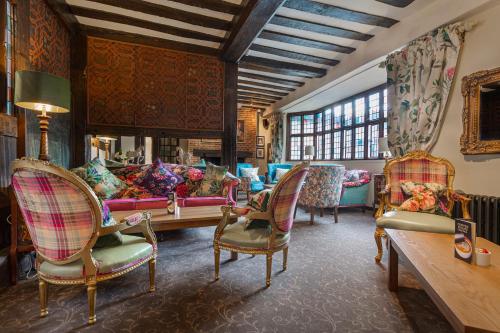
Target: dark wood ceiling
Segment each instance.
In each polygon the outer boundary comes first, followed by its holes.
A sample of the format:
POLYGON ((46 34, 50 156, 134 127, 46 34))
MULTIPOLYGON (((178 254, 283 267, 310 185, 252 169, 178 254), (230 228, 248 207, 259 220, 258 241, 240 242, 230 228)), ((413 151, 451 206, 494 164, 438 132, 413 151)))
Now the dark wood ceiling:
POLYGON ((364 0, 362 7, 353 0, 91 0, 46 0, 57 11, 72 30, 81 29, 90 35, 192 52, 216 55, 227 61, 239 63, 238 101, 242 107, 266 107, 283 98, 305 84, 307 80, 323 77, 328 71, 354 52, 361 45, 372 38, 377 32, 394 26, 399 21, 390 14, 399 11, 412 4, 415 0, 364 0))

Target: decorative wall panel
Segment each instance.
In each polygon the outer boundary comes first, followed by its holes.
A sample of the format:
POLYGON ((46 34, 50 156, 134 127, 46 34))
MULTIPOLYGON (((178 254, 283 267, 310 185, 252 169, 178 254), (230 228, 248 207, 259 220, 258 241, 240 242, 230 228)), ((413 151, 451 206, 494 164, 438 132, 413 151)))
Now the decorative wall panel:
POLYGON ((125 126, 141 128, 155 128, 194 131, 204 130, 223 131, 223 84, 224 64, 215 57, 191 54, 169 50, 89 37, 88 44, 87 85, 88 89, 88 122, 92 125, 125 126))

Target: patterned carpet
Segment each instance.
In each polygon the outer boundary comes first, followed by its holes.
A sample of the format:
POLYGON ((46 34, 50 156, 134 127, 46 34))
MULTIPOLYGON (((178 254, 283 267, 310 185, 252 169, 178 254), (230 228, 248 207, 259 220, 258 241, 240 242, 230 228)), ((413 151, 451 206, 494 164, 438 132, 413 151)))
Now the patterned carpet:
POLYGON ((397 295, 387 291, 387 255, 381 265, 375 264, 373 258, 376 251, 373 239, 374 222, 369 213, 363 214, 357 211, 341 211, 339 224, 333 224, 331 215, 316 219, 315 226, 308 225, 308 216, 299 210, 290 245, 288 270, 281 273, 282 255, 275 254, 272 285, 265 290, 265 257, 240 255, 238 262, 228 262, 229 253, 222 252, 221 280, 213 282, 212 228, 186 230, 168 233, 159 246, 160 251, 157 272, 157 291, 152 294, 147 293, 148 279, 146 266, 120 278, 98 284, 97 309, 98 322, 93 326, 87 328, 87 302, 85 289, 81 286, 49 286, 49 317, 39 319, 38 286, 35 280, 25 281, 2 292, 0 296, 0 331, 5 332, 205 332, 452 332, 451 328, 425 293, 419 289, 416 280, 404 269, 400 269, 400 290, 397 295))

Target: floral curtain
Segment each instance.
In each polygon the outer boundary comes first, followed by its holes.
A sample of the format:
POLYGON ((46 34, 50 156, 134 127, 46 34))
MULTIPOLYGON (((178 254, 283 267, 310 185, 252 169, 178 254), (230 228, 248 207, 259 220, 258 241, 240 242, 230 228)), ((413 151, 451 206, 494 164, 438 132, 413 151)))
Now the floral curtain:
POLYGON ((462 44, 465 29, 463 23, 457 23, 439 28, 413 41, 403 49, 388 56, 385 62, 387 72, 388 98, 388 142, 393 156, 400 156, 412 150, 422 150, 429 151, 436 141, 444 118, 444 111, 450 90, 455 74, 455 69, 462 44))
POLYGON ((274 163, 280 163, 282 158, 283 148, 283 118, 281 112, 276 112, 271 115, 270 119, 271 135, 272 150, 271 159, 274 163))

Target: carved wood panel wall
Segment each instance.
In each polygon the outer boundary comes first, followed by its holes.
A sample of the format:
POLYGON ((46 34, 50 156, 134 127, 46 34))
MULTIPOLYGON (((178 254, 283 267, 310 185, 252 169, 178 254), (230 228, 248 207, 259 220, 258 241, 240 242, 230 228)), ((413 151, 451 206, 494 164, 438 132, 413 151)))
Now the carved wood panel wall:
POLYGON ((88 43, 87 85, 88 93, 88 123, 92 125, 125 126, 144 128, 159 128, 192 131, 206 130, 211 131, 223 131, 223 90, 224 64, 215 57, 192 54, 157 48, 89 37, 88 43))

